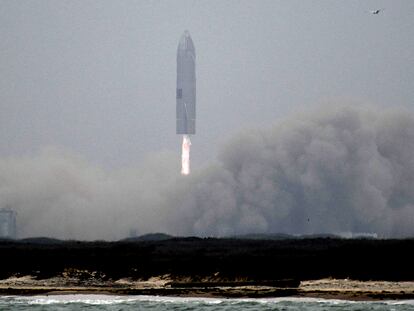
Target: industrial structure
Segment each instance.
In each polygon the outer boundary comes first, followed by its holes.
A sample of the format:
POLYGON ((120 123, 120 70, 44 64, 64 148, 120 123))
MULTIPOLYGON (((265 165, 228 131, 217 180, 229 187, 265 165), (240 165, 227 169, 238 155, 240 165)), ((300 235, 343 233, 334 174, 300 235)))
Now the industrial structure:
POLYGON ((7 208, 1 208, 0 211, 0 238, 6 238, 15 239, 17 235, 16 222, 16 213, 14 210, 7 208))

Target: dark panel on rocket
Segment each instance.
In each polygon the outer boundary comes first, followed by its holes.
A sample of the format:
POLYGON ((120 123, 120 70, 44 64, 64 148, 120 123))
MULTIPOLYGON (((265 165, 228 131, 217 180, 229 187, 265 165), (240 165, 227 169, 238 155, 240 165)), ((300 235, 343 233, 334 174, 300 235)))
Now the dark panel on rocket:
POLYGON ((177 79, 176 102, 176 134, 195 134, 196 106, 196 86, 195 63, 195 50, 193 42, 189 33, 185 31, 180 40, 177 52, 177 79))

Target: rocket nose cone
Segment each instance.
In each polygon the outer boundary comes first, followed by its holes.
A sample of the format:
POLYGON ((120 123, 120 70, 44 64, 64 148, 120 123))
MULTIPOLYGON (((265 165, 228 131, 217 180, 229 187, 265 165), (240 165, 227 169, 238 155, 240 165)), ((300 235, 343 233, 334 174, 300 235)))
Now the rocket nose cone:
POLYGON ((192 39, 188 30, 185 30, 183 34, 180 39, 178 49, 181 50, 189 50, 194 51, 194 45, 192 39))

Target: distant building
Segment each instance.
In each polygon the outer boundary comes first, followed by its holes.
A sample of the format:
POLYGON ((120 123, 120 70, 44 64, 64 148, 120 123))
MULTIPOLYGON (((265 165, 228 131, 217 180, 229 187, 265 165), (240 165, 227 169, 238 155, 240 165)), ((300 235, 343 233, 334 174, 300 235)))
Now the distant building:
POLYGON ((7 208, 1 208, 0 211, 0 238, 8 238, 15 239, 17 235, 16 224, 16 212, 11 209, 7 208))

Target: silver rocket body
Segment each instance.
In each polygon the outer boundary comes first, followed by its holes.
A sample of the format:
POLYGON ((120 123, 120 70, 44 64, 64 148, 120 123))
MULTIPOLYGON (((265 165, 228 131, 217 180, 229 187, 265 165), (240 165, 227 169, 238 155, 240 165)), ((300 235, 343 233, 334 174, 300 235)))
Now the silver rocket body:
POLYGON ((195 63, 195 50, 193 42, 188 31, 186 30, 180 39, 177 51, 177 78, 176 101, 176 133, 179 134, 190 135, 195 134, 196 106, 196 86, 195 63))

